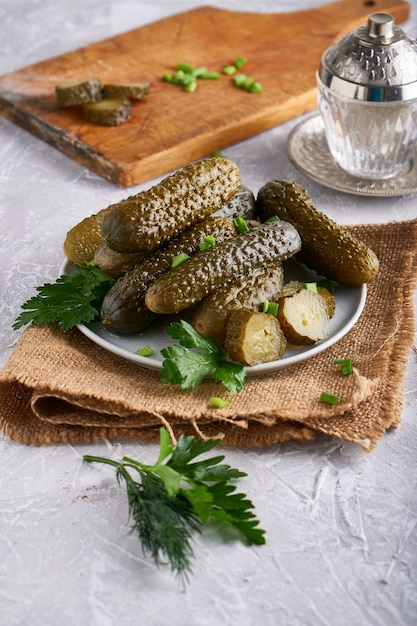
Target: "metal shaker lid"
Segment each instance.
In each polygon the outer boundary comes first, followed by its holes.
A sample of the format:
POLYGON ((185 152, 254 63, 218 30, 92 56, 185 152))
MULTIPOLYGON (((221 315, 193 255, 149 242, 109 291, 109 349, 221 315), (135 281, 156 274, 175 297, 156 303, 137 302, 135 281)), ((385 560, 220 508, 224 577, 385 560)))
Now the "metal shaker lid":
POLYGON ((376 102, 405 101, 417 98, 417 42, 406 35, 401 28, 395 25, 393 16, 385 13, 375 13, 369 16, 367 24, 362 25, 354 31, 346 35, 334 45, 324 52, 318 74, 323 84, 336 93, 358 100, 376 102))

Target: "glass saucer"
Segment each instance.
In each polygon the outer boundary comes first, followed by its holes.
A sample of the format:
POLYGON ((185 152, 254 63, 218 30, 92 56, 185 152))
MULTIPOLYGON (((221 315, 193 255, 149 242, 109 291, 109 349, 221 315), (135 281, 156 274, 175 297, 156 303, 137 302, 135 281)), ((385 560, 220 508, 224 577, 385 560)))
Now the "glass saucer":
POLYGON ((325 186, 335 190, 356 195, 381 197, 386 196, 399 196, 417 193, 417 154, 410 162, 406 171, 395 177, 384 180, 378 180, 364 179, 353 176, 342 170, 333 159, 329 151, 321 115, 317 113, 303 121, 294 128, 289 135, 286 144, 287 153, 290 160, 296 167, 308 177, 325 186))

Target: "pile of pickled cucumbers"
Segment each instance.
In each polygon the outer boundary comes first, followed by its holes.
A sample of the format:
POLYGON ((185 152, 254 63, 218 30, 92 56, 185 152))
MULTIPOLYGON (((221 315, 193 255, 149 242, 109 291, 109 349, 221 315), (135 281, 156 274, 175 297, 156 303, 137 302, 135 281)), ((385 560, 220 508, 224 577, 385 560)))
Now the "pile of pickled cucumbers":
POLYGON ((242 182, 237 164, 223 157, 210 157, 188 165, 163 180, 155 186, 120 201, 83 220, 68 232, 64 245, 65 256, 75 264, 86 265, 94 259, 94 266, 114 279, 102 301, 99 316, 104 327, 115 334, 133 335, 141 332, 157 319, 174 314, 186 317, 199 335, 212 339, 224 350, 229 360, 248 366, 278 360, 292 347, 312 344, 326 337, 335 308, 334 283, 358 287, 375 279, 379 268, 378 257, 367 246, 316 209, 307 193, 298 183, 282 180, 269 181, 258 191, 257 198, 242 182), (287 281, 283 263, 292 256, 324 278, 314 283, 287 281))

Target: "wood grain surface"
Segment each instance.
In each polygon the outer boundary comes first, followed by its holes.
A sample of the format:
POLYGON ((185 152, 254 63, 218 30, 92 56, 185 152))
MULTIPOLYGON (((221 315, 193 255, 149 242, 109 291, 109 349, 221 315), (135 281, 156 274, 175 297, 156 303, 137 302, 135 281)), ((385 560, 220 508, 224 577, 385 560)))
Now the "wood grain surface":
POLYGON ((345 33, 365 22, 372 12, 389 12, 399 24, 408 18, 409 4, 400 0, 341 0, 316 9, 280 14, 241 13, 206 6, 190 10, 73 51, 15 71, 0 78, 0 113, 93 171, 122 187, 128 187, 164 174, 187 163, 261 132, 301 114, 316 108, 316 72, 323 52, 345 33), (55 84, 99 76, 103 83, 118 82, 152 81, 151 93, 146 101, 132 102, 132 119, 119 127, 104 127, 89 123, 78 108, 59 109, 56 102, 55 84), (239 56, 249 58, 243 71, 263 84, 263 93, 251 94, 235 87, 230 77, 223 75, 217 80, 200 80, 196 91, 189 93, 161 80, 163 72, 172 73, 178 60, 216 71, 239 56))

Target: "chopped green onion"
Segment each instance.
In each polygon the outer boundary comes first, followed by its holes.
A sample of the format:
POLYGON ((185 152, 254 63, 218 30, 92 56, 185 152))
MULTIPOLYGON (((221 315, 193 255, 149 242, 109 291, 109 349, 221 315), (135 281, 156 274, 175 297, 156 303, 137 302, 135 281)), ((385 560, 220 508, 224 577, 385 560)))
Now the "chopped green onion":
POLYGON ((334 359, 333 362, 335 364, 339 364, 341 367, 341 371, 342 375, 347 376, 351 374, 353 370, 352 361, 351 359, 334 359))
POLYGON ((182 252, 176 256, 172 261, 171 263, 171 267, 173 268, 177 267, 185 262, 190 258, 188 254, 182 252))
POLYGON ((196 69, 192 71, 192 73, 195 78, 198 78, 207 73, 207 68, 205 67, 200 67, 196 69))
POLYGON ((223 73, 227 75, 231 75, 234 74, 237 70, 238 69, 234 66, 232 65, 227 65, 223 66, 223 73))
POLYGON ((317 282, 313 282, 309 283, 305 282, 307 283, 304 283, 304 287, 308 290, 315 293, 318 293, 317 286, 317 282))
POLYGON ((188 92, 194 92, 197 87, 197 81, 195 80, 193 80, 184 85, 184 90, 188 92))
POLYGON ((250 93, 261 93, 263 90, 262 86, 259 82, 255 81, 249 85, 248 89, 250 93))
POLYGON ((210 72, 206 72, 200 75, 199 77, 203 79, 217 79, 220 77, 220 73, 216 71, 212 71, 210 72))
POLYGON ((194 66, 188 63, 178 62, 176 65, 176 69, 188 73, 190 73, 194 72, 194 66))
POLYGON ((234 65, 237 69, 240 69, 243 65, 247 63, 248 59, 245 57, 239 57, 235 60, 234 65))
POLYGON ((137 355, 145 357, 149 357, 153 355, 154 354, 154 350, 148 345, 141 348, 139 348, 136 352, 137 355))
POLYGON ((337 404, 339 400, 338 396, 326 392, 322 392, 320 396, 320 401, 324 402, 325 403, 333 405, 337 404))
POLYGON ((230 405, 230 401, 219 397, 214 397, 214 396, 210 398, 210 404, 215 408, 224 408, 230 405))
POLYGON ((200 250, 203 251, 207 250, 214 247, 216 244, 216 238, 210 235, 208 235, 203 238, 202 244, 201 242, 200 246, 200 250))
POLYGON ((233 81, 236 86, 240 88, 246 88, 247 80, 247 76, 244 74, 237 74, 237 75, 233 77, 233 81))
POLYGON ((236 230, 240 233, 244 233, 249 231, 249 228, 244 218, 240 216, 238 216, 233 220, 236 230))
POLYGON ((216 158, 222 158, 223 156, 221 152, 220 151, 216 151, 211 154, 211 157, 216 158))
POLYGON ((273 222, 277 221, 281 221, 280 220, 279 216, 275 215, 272 216, 266 220, 265 219, 265 223, 273 222))
POLYGON ((233 77, 233 81, 236 87, 244 89, 252 93, 259 93, 262 91, 262 87, 259 82, 255 81, 254 77, 248 76, 244 74, 238 74, 233 77))
POLYGON ((269 300, 265 300, 263 304, 263 312, 269 314, 270 314, 276 317, 278 313, 278 303, 274 302, 270 302, 269 300))

